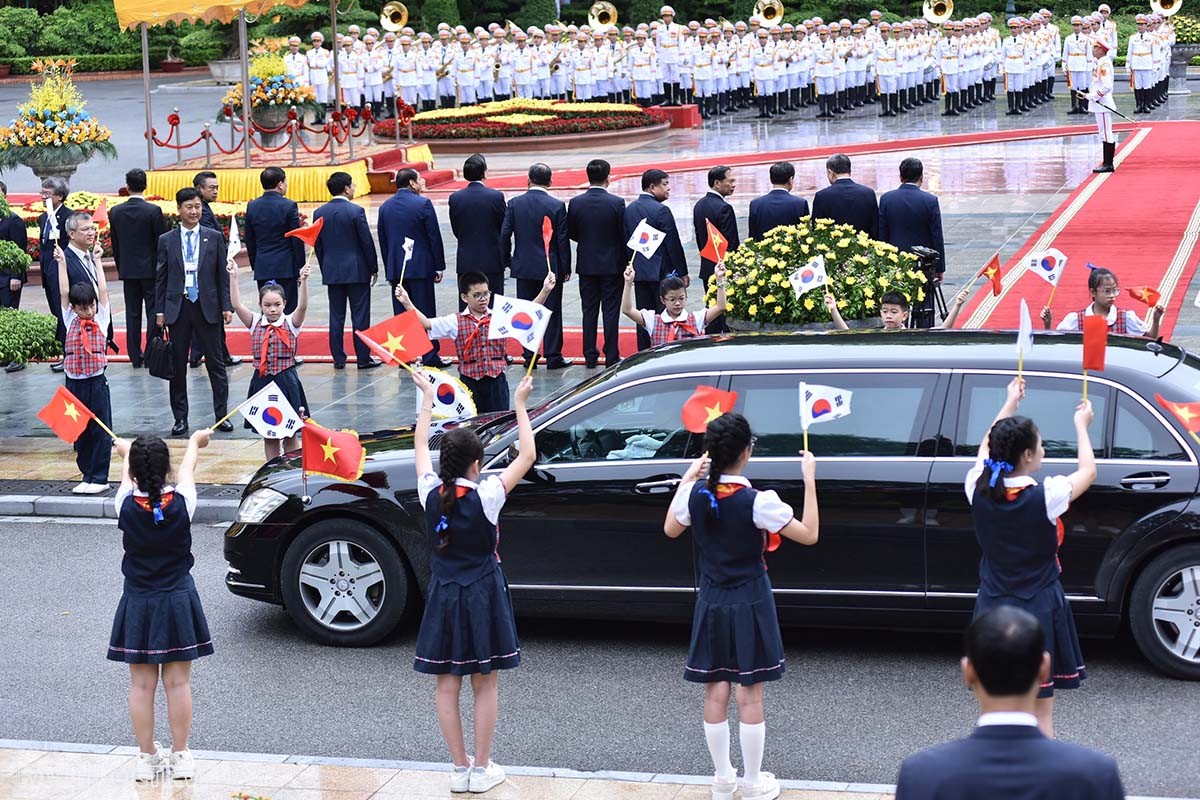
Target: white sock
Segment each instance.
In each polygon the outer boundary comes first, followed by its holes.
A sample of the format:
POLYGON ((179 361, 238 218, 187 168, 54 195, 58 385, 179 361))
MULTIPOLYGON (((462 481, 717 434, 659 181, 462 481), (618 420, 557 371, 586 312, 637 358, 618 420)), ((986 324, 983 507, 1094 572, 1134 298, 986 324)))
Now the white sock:
POLYGON ((735 777, 736 773, 732 766, 730 758, 730 737, 729 722, 725 721, 720 723, 704 723, 705 735, 709 752, 714 764, 716 776, 723 779, 735 777))
POLYGON ((739 738, 743 763, 743 779, 746 785, 753 785, 758 782, 765 746, 765 722, 754 724, 749 724, 742 722, 739 726, 739 738))

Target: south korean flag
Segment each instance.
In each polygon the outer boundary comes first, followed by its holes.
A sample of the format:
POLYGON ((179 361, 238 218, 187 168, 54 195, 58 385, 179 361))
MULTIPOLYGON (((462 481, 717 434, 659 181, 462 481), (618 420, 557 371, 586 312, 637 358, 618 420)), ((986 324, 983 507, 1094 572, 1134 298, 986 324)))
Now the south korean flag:
MULTIPOLYGON (((434 386, 432 418, 457 419, 476 416, 478 412, 470 390, 459 380, 447 372, 436 368, 422 367, 419 371, 426 376, 434 386)), ((419 392, 416 398, 418 414, 423 396, 419 392)))
POLYGON ((489 339, 512 338, 528 350, 534 351, 538 349, 553 312, 541 305, 532 301, 495 295, 488 331, 489 339))
POLYGON ((292 407, 275 382, 271 381, 258 392, 242 403, 238 410, 258 434, 267 439, 284 439, 299 435, 304 422, 296 411, 292 407))

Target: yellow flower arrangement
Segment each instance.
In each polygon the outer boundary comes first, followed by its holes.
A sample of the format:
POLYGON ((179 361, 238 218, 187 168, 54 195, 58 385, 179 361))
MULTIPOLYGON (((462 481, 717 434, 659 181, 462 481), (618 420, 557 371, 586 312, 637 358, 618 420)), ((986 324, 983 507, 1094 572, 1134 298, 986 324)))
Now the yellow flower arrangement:
POLYGON ((512 113, 503 115, 486 117, 486 121, 514 125, 520 125, 552 119, 554 119, 554 115, 519 113, 512 113))
MULTIPOLYGON (((297 84, 287 75, 283 56, 277 53, 266 52, 252 57, 250 66, 251 108, 286 107, 294 106, 299 109, 316 108, 316 96, 314 87, 297 84)), ((223 107, 232 108, 236 113, 240 113, 242 102, 242 84, 238 83, 224 94, 221 101, 223 107)))
POLYGON ((0 127, 0 169, 11 168, 21 164, 45 166, 79 164, 98 154, 108 158, 116 156, 109 129, 94 119, 86 109, 86 102, 72 80, 74 60, 33 61, 32 68, 41 75, 40 83, 32 83, 29 100, 17 108, 18 114, 7 126, 0 127))

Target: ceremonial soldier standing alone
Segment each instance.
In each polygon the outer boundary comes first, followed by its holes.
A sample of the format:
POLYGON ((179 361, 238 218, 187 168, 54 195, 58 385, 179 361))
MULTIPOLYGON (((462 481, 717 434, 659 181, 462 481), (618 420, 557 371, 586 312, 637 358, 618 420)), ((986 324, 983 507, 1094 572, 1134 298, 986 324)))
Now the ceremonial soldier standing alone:
POLYGON ((1112 127, 1114 72, 1112 61, 1108 54, 1108 42, 1102 38, 1096 38, 1093 43, 1093 52, 1096 59, 1091 78, 1090 89, 1087 96, 1089 101, 1089 111, 1095 115, 1103 152, 1103 161, 1093 172, 1114 172, 1115 138, 1112 127))

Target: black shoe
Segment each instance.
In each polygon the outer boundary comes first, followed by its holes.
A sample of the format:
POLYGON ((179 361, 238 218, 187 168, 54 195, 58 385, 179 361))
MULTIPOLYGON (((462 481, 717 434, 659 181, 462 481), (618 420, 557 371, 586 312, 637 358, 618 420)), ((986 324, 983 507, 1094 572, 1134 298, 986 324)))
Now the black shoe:
POLYGON ((194 369, 199 367, 201 363, 201 359, 189 359, 189 363, 190 367, 194 369))
POLYGON ((422 362, 422 366, 442 369, 446 369, 451 365, 439 357, 436 357, 422 362))
POLYGON ((5 366, 5 373, 14 373, 25 369, 25 363, 21 362, 11 362, 5 366))
POLYGON ((230 356, 224 360, 225 366, 230 367, 235 366, 243 362, 243 358, 239 356, 230 356))
POLYGON ((51 370, 56 373, 62 373, 64 369, 64 362, 60 360, 61 361, 53 362, 50 366, 51 370))
POLYGON ((131 359, 130 365, 132 369, 139 369, 143 368, 143 361, 132 361, 131 359))
MULTIPOLYGON (((360 370, 373 369, 382 366, 383 361, 371 357, 366 363, 361 362, 356 366, 360 370)), ((339 369, 344 368, 344 363, 340 365, 334 365, 339 369)))
POLYGON ((585 359, 585 369, 595 369, 599 362, 595 359, 585 359))
POLYGON ((335 370, 344 370, 346 366, 346 362, 334 362, 333 366, 335 370))
POLYGON ((215 426, 214 430, 226 433, 233 432, 234 426, 230 420, 226 419, 221 422, 220 424, 215 426))
POLYGON ((568 368, 574 365, 573 359, 559 358, 558 359, 548 360, 546 363, 546 370, 556 370, 568 368))
POLYGON ((171 430, 171 436, 185 436, 188 432, 188 424, 186 420, 176 420, 171 430))
POLYGON ((295 366, 302 366, 305 362, 302 357, 297 356, 293 359, 295 366))

